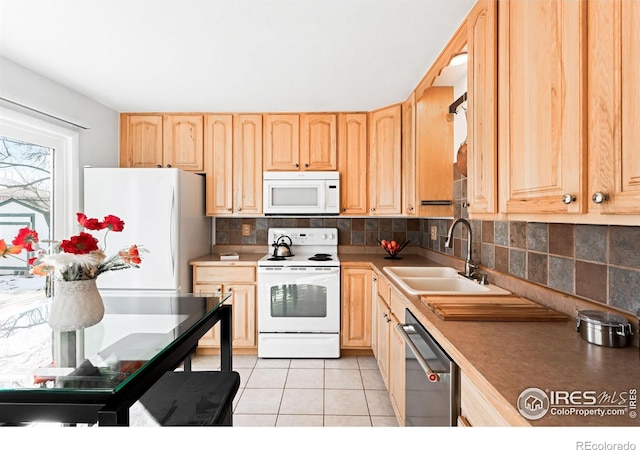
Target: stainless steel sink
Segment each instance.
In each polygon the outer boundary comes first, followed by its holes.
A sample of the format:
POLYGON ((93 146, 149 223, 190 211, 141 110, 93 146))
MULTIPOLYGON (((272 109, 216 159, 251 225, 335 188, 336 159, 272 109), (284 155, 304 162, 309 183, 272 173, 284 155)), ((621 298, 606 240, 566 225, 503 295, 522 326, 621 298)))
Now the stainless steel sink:
POLYGON ((492 284, 483 285, 475 281, 462 276, 454 269, 449 267, 384 267, 384 272, 409 294, 418 295, 507 295, 512 293, 492 284))

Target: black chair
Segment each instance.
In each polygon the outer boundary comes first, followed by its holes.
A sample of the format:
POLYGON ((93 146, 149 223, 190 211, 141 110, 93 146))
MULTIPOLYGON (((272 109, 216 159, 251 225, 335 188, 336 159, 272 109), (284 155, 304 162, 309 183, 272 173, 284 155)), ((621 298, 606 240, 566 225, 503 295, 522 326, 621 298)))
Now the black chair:
POLYGON ((233 426, 232 416, 233 400, 240 386, 240 375, 234 371, 179 371, 168 372, 141 397, 140 402, 145 408, 161 426, 233 426))

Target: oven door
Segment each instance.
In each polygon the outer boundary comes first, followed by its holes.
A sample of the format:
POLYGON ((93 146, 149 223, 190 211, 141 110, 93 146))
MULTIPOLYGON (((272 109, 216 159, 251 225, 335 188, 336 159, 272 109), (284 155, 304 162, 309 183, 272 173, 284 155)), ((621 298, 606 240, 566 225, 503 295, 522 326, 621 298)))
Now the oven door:
POLYGON ((318 333, 327 332, 332 333, 339 332, 340 326, 340 267, 263 267, 258 269, 258 332, 313 332, 318 333))

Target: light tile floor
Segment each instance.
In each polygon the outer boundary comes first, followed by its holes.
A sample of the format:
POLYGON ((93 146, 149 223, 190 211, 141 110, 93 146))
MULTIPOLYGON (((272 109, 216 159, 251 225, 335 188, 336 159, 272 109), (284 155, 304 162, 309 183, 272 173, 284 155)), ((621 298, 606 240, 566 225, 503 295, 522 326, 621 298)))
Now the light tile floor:
MULTIPOLYGON (((360 427, 398 426, 391 402, 374 357, 344 357, 337 359, 261 359, 256 356, 234 355, 232 368, 240 374, 241 385, 234 401, 234 427, 276 426, 335 427, 341 426, 360 427)), ((220 366, 220 357, 198 355, 192 359, 192 370, 218 370, 220 366)))

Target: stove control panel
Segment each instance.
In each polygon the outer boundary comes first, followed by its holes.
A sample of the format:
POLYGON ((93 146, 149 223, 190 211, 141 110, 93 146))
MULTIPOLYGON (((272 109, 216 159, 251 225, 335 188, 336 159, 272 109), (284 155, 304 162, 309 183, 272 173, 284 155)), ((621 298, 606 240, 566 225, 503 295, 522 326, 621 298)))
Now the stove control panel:
POLYGON ((290 238, 293 246, 316 245, 325 245, 338 246, 338 240, 337 238, 338 232, 337 228, 270 228, 268 232, 269 239, 269 243, 277 242, 280 237, 285 236, 290 238))

